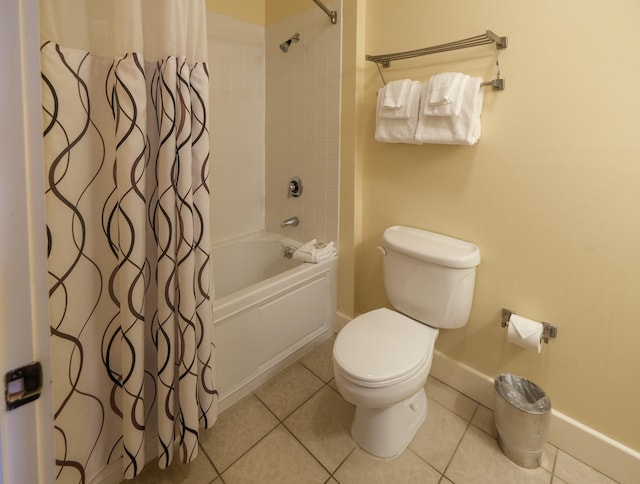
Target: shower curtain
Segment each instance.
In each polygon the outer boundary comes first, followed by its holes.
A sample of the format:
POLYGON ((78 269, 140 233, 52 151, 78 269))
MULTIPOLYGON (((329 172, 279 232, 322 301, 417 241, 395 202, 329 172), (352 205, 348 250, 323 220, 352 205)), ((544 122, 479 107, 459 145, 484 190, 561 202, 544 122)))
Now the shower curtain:
POLYGON ((56 475, 57 482, 89 482, 111 472, 121 462, 124 478, 138 476, 146 462, 145 453, 158 455, 158 465, 165 469, 172 461, 175 446, 183 463, 197 457, 199 428, 211 428, 217 416, 218 396, 216 391, 210 279, 208 81, 206 58, 206 13, 203 0, 40 0, 43 133, 45 151, 49 297, 53 375, 56 475))

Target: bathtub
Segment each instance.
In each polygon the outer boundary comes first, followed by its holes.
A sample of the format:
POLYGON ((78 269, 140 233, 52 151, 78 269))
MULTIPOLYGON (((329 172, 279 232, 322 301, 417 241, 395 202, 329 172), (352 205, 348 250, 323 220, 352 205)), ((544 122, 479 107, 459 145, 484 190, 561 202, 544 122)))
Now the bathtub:
POLYGON ((212 255, 215 295, 213 303, 214 328, 217 354, 217 372, 221 411, 255 389, 274 374, 298 358, 312 347, 329 337, 333 332, 333 321, 336 310, 337 289, 336 282, 337 261, 333 259, 316 264, 304 263, 284 257, 285 247, 296 249, 301 244, 265 231, 249 236, 213 245, 212 255))

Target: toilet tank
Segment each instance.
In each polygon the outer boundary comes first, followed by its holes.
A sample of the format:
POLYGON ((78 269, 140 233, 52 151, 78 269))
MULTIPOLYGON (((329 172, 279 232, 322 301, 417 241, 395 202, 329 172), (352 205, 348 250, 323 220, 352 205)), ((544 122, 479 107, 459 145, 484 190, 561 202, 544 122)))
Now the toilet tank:
POLYGON ((433 327, 454 329, 463 326, 467 323, 471 308, 475 279, 476 266, 480 263, 480 251, 474 244, 439 234, 414 228, 401 226, 394 226, 385 230, 383 237, 384 256, 383 261, 384 282, 387 295, 394 308, 410 317, 433 327))

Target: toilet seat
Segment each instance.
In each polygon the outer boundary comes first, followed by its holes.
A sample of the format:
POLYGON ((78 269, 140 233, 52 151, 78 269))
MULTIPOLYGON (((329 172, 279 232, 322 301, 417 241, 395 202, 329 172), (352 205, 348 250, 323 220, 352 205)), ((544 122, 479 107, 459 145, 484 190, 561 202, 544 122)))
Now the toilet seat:
POLYGON ((426 365, 430 366, 432 350, 439 331, 397 312, 384 307, 358 316, 346 325, 338 335, 334 347, 334 358, 344 377, 359 385, 366 387, 383 387, 397 384, 409 379, 423 370, 426 365))

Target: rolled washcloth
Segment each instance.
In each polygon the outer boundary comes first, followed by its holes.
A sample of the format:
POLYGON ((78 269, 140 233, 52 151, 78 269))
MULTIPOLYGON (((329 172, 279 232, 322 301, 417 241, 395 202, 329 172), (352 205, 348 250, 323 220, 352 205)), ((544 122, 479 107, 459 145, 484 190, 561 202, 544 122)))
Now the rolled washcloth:
POLYGON ((337 252, 332 241, 326 244, 317 242, 315 238, 302 246, 293 253, 293 258, 305 262, 316 263, 335 257, 337 252))
MULTIPOLYGON (((415 136, 417 143, 431 143, 472 145, 478 142, 481 131, 481 116, 483 100, 483 93, 481 89, 482 78, 472 77, 467 80, 460 113, 456 116, 428 116, 421 112, 419 118, 416 129, 415 136)), ((426 100, 427 86, 426 83, 422 95, 422 100, 426 100)))
POLYGON ((399 108, 384 107, 384 95, 383 88, 378 92, 378 96, 376 112, 376 122, 375 139, 380 142, 399 143, 406 143, 415 144, 415 132, 418 121, 422 83, 418 81, 410 81, 410 89, 408 98, 405 105, 399 108))
POLYGON ((470 76, 460 73, 455 73, 447 72, 432 76, 428 82, 426 97, 423 109, 423 115, 440 116, 455 116, 459 115, 462 105, 465 86, 470 76))
POLYGON ((382 97, 383 117, 396 118, 409 118, 409 111, 408 107, 410 99, 409 100, 412 85, 412 81, 408 79, 391 81, 380 90, 380 94, 382 97))

